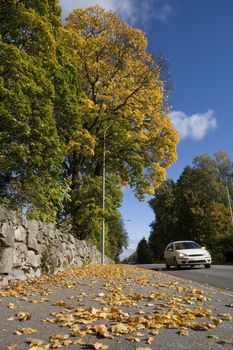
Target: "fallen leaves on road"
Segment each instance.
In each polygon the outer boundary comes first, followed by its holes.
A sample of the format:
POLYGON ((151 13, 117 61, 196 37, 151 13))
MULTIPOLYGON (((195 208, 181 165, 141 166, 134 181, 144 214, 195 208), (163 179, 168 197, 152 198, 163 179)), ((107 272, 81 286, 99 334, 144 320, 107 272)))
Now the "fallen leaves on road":
MULTIPOLYGON (((41 324, 45 323, 54 328, 54 334, 50 334, 50 338, 42 339, 43 335, 34 328, 29 327, 15 330, 16 335, 33 334, 37 333, 40 338, 28 339, 27 343, 30 350, 38 350, 61 349, 70 345, 84 345, 95 350, 105 350, 112 347, 103 342, 117 341, 119 337, 132 343, 144 343, 146 347, 140 346, 134 349, 139 350, 152 350, 146 345, 155 342, 160 333, 160 329, 174 329, 182 337, 188 337, 192 331, 208 331, 217 327, 223 322, 232 320, 231 313, 214 314, 212 310, 205 305, 211 298, 205 291, 194 287, 188 283, 183 286, 173 278, 159 273, 132 267, 117 265, 101 265, 82 268, 74 268, 67 271, 58 273, 54 276, 45 276, 19 283, 0 291, 1 298, 9 297, 19 299, 35 310, 41 303, 48 302, 48 312, 41 317, 41 324), (66 290, 66 296, 61 293, 53 297, 54 290, 61 290, 66 290), (103 341, 90 343, 89 337, 103 341), (60 326, 65 333, 59 333, 60 326), (50 295, 51 301, 46 297, 50 295)), ((10 314, 8 319, 16 322, 27 321, 29 325, 33 325, 33 312, 20 311, 15 314, 15 320, 10 314)), ((6 305, 9 310, 16 308, 15 303, 10 302, 6 305)), ((217 341, 219 337, 208 334, 208 338, 217 341)), ((233 303, 229 303, 226 307, 232 307, 233 303)), ((3 300, 1 299, 1 307, 3 307, 3 300)), ((20 301, 17 306, 21 306, 20 301)))

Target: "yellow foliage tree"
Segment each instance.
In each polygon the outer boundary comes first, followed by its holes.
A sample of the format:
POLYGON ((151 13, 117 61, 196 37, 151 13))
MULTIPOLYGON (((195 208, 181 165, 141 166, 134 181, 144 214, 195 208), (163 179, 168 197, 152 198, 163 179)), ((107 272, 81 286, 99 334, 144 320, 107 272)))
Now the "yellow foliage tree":
POLYGON ((79 104, 81 121, 77 126, 81 131, 75 129, 68 144, 70 172, 74 186, 78 178, 86 174, 101 175, 104 134, 107 127, 106 138, 106 160, 107 172, 117 174, 120 182, 134 187, 138 198, 143 198, 145 193, 151 193, 165 180, 166 168, 176 160, 176 146, 178 142, 178 134, 172 125, 164 102, 166 98, 165 94, 164 83, 160 78, 160 68, 147 50, 147 39, 141 30, 133 28, 121 20, 118 15, 95 6, 84 10, 79 8, 69 15, 63 31, 63 37, 73 56, 79 76, 80 90, 79 104))

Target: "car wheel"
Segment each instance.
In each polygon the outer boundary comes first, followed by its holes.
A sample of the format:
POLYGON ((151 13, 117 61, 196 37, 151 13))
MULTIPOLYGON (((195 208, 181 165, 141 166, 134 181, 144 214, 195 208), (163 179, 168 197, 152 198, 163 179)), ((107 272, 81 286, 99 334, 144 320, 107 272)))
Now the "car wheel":
POLYGON ((210 268, 211 266, 211 264, 205 264, 205 266, 204 264, 205 268, 210 268))
POLYGON ((170 269, 170 266, 167 262, 166 260, 165 263, 166 269, 170 269))
POLYGON ((174 261, 175 269, 180 269, 180 266, 177 261, 175 257, 174 261))

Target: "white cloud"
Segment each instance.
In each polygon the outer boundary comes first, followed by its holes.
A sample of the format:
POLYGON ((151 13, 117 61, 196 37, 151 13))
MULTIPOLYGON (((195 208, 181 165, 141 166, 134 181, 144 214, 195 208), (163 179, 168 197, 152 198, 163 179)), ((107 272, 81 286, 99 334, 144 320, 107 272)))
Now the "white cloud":
POLYGON ((123 19, 127 21, 131 24, 136 24, 140 22, 142 25, 146 25, 151 18, 155 19, 162 22, 166 22, 173 14, 173 10, 171 6, 164 1, 158 0, 146 0, 142 1, 134 0, 58 0, 61 6, 63 11, 63 20, 74 8, 86 8, 90 6, 98 5, 103 8, 107 10, 111 10, 121 15, 123 19))
POLYGON ((170 116, 173 124, 178 131, 181 139, 190 138, 195 140, 199 140, 203 139, 206 134, 210 131, 215 129, 217 126, 217 122, 213 110, 209 110, 205 113, 197 113, 190 116, 186 115, 183 111, 174 111, 170 113, 170 116))
POLYGON ((154 17, 159 21, 163 22, 167 22, 168 19, 172 16, 173 16, 173 10, 170 4, 165 4, 160 7, 158 5, 157 11, 155 11, 154 17))

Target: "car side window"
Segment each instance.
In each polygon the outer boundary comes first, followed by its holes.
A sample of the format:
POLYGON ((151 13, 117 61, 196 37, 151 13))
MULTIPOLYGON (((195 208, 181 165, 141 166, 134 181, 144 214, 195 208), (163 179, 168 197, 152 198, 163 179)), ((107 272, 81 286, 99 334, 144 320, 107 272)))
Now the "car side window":
POLYGON ((173 251, 173 245, 171 244, 169 244, 166 249, 166 251, 170 251, 169 252, 173 251))

